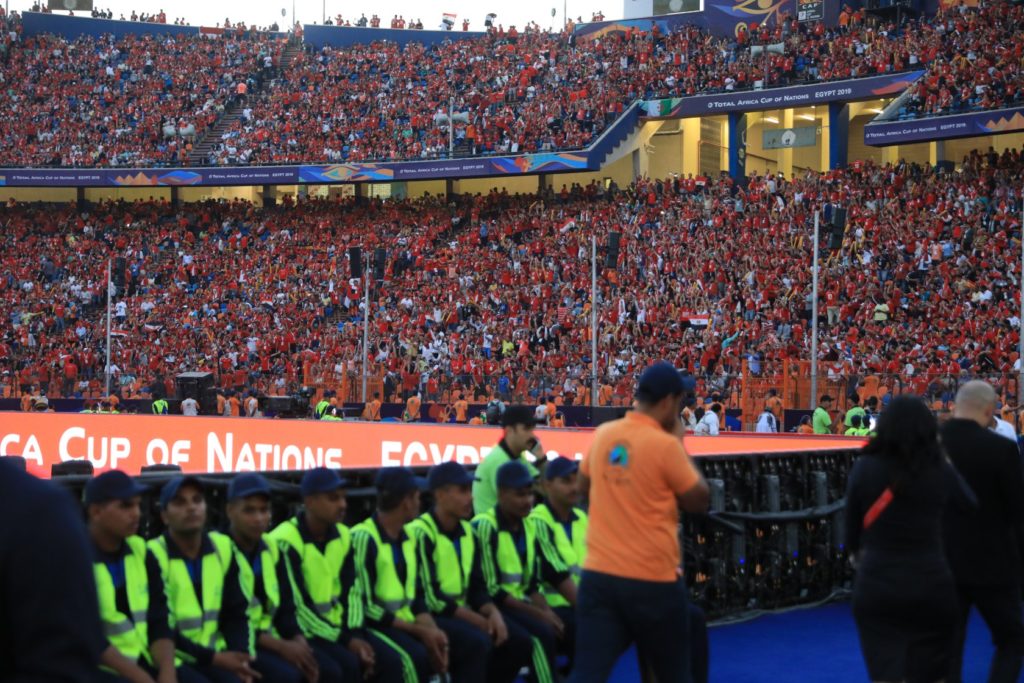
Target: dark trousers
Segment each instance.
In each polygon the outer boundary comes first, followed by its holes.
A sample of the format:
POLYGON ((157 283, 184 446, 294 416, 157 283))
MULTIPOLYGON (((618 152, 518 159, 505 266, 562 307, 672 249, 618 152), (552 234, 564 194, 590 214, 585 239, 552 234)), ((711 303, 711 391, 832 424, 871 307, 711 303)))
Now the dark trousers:
POLYGON ((382 683, 402 683, 406 680, 428 681, 434 674, 425 646, 413 637, 393 627, 387 628, 374 628, 370 630, 376 659, 376 675, 374 679, 382 683))
POLYGON ((632 580, 584 570, 579 589, 576 641, 576 665, 570 680, 576 683, 602 683, 607 680, 619 657, 632 643, 636 643, 638 658, 650 671, 659 683, 690 683, 692 666, 690 651, 690 620, 686 587, 682 578, 670 583, 632 580))
POLYGON ((241 683, 241 681, 236 675, 225 670, 215 667, 212 665, 193 665, 195 669, 202 677, 202 679, 210 683, 241 683))
POLYGON ((576 612, 573 607, 568 606, 564 607, 557 607, 553 609, 562 621, 565 628, 564 635, 558 644, 558 652, 565 655, 568 659, 568 664, 562 672, 566 674, 573 668, 575 657, 576 629, 576 612))
POLYGON ((435 623, 447 634, 449 645, 449 675, 452 683, 473 683, 487 680, 487 667, 492 645, 489 635, 481 631, 467 622, 457 618, 434 616, 435 623))
POLYGON ((1024 625, 1021 608, 1021 590, 1019 585, 995 586, 975 586, 957 585, 959 611, 951 657, 951 670, 947 678, 947 683, 959 683, 962 679, 962 663, 967 624, 971 606, 976 607, 991 632, 995 651, 990 667, 988 683, 1016 683, 1021 672, 1024 655, 1024 625))
POLYGON ((321 683, 346 683, 363 680, 360 663, 357 657, 341 644, 317 638, 313 638, 309 641, 318 664, 319 672, 319 679, 321 683))
POLYGON ((262 675, 261 683, 302 683, 303 677, 299 670, 278 655, 259 647, 252 667, 262 675))
POLYGON ((510 638, 514 627, 518 632, 527 634, 531 643, 531 652, 529 668, 531 673, 531 680, 535 683, 550 683, 555 680, 555 667, 558 641, 555 631, 547 624, 532 618, 518 611, 507 609, 501 609, 502 614, 509 628, 510 638))
MULTIPOLYGON (((204 677, 189 665, 183 665, 176 668, 178 683, 211 683, 208 679, 204 677)), ((104 671, 99 671, 93 683, 127 683, 127 680, 115 674, 104 671)), ((155 678, 158 672, 150 667, 144 665, 144 668, 155 678)))
POLYGON ((486 682, 491 683, 514 683, 518 677, 520 670, 525 667, 531 667, 534 648, 534 642, 530 633, 523 627, 511 619, 503 612, 503 616, 508 632, 508 638, 501 646, 492 649, 488 664, 486 682))
POLYGON ((692 602, 688 602, 688 614, 691 657, 692 663, 691 670, 694 683, 708 683, 709 677, 709 643, 706 614, 692 602))

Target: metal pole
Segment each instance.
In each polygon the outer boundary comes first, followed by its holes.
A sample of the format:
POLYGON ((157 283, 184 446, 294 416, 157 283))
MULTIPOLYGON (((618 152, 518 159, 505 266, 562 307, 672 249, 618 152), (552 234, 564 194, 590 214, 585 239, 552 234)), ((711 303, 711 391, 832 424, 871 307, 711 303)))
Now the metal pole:
POLYGON ((563 29, 567 27, 569 22, 567 12, 567 0, 563 0, 563 29))
POLYGON ((454 156, 454 98, 451 96, 449 103, 449 158, 453 158, 454 156))
POLYGON ((368 331, 370 302, 369 298, 370 280, 368 268, 369 264, 368 261, 364 266, 364 316, 362 350, 362 385, 361 390, 362 402, 365 404, 367 400, 367 384, 368 374, 367 370, 368 356, 368 331))
POLYGON ((322 24, 326 25, 326 0, 323 0, 322 7, 322 24))
POLYGON ((818 392, 817 386, 818 380, 818 299, 819 277, 819 232, 820 212, 816 210, 814 218, 813 254, 812 277, 812 311, 811 388, 810 409, 815 410, 818 392))
POLYGON ((598 322, 597 310, 598 306, 597 293, 597 261, 596 234, 592 234, 592 247, 591 251, 592 267, 591 312, 591 344, 592 362, 591 385, 591 407, 596 409, 598 400, 598 357, 598 344, 597 340, 598 328, 598 322))
POLYGON ((111 341, 111 261, 108 257, 107 280, 107 305, 106 328, 106 354, 105 377, 105 395, 110 397, 111 341))
POLYGON ((1020 198, 1021 204, 1021 271, 1019 274, 1018 282, 1020 295, 1020 320, 1018 325, 1019 341, 1019 357, 1018 362, 1020 365, 1018 372, 1018 385, 1017 389, 1018 399, 1018 408, 1024 406, 1024 190, 1022 190, 1020 198))

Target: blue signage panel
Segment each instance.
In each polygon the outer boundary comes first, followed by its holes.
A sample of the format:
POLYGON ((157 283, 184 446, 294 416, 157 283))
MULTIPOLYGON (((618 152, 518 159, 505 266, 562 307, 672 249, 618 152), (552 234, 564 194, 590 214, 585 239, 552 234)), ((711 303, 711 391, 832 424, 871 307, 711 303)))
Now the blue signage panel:
POLYGON ((868 123, 864 129, 864 143, 873 146, 884 146, 965 137, 984 136, 1024 131, 1024 107, 908 120, 868 123))
POLYGON ((772 109, 803 107, 838 101, 851 101, 894 96, 901 93, 924 74, 923 70, 880 76, 771 89, 653 100, 644 103, 649 118, 680 118, 712 115, 737 111, 756 111, 772 109))

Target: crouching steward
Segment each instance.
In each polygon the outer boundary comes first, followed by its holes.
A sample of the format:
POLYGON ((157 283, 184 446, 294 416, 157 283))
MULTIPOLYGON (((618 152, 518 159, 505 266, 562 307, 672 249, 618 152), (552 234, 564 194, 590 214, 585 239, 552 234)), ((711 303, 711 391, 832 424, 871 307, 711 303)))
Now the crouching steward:
POLYGON ((452 683, 471 683, 475 681, 488 681, 492 683, 513 683, 523 667, 530 666, 532 643, 529 633, 517 627, 511 630, 489 594, 483 575, 480 556, 469 520, 473 512, 472 476, 459 462, 447 462, 430 469, 427 482, 434 499, 432 508, 412 522, 408 527, 416 542, 419 576, 424 590, 426 603, 437 624, 449 638, 452 683))
POLYGON ((447 675, 451 661, 447 636, 437 625, 427 608, 418 576, 418 567, 414 538, 406 531, 406 525, 416 518, 420 508, 420 491, 426 482, 406 468, 387 468, 379 471, 376 478, 377 508, 373 515, 353 528, 353 542, 358 580, 362 588, 367 625, 374 634, 397 652, 401 659, 405 683, 429 680, 434 675, 447 675))
POLYGON ((551 607, 541 591, 542 582, 552 586, 572 606, 576 601, 576 587, 567 568, 562 562, 545 533, 537 533, 537 520, 529 517, 533 504, 533 475, 524 463, 513 460, 500 466, 496 472, 497 506, 476 516, 472 523, 480 549, 482 570, 490 596, 501 612, 511 632, 515 629, 528 633, 533 643, 530 669, 535 680, 544 683, 555 680, 556 658, 560 648, 567 652, 566 633, 573 630, 551 607))
POLYGON ((156 563, 149 575, 150 586, 162 583, 166 595, 178 658, 198 671, 206 680, 221 683, 252 680, 260 676, 253 666, 254 651, 247 613, 248 603, 243 593, 230 537, 205 530, 207 507, 202 484, 195 476, 176 476, 163 486, 159 502, 165 533, 147 543, 156 563))
POLYGON ((300 484, 304 507, 299 514, 276 527, 269 537, 279 546, 296 608, 297 621, 300 629, 315 653, 322 681, 336 677, 347 682, 369 680, 384 683, 403 683, 403 662, 394 648, 364 628, 363 600, 356 576, 350 530, 342 522, 348 505, 344 489, 347 484, 335 471, 320 467, 307 471, 300 484))

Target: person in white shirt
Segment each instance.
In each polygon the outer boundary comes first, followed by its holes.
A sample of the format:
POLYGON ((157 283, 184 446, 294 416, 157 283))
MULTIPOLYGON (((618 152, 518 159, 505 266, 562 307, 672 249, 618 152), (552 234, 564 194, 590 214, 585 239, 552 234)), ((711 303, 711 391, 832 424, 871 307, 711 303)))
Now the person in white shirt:
POLYGON ((775 433, 779 431, 778 428, 777 419, 772 412, 770 407, 766 406, 763 413, 760 416, 757 423, 755 432, 760 433, 775 433))
POLYGON ((721 405, 716 403, 712 405, 710 410, 704 414, 698 422, 695 429, 695 434, 700 435, 715 436, 719 435, 720 429, 720 419, 719 414, 721 411, 721 405))
POLYGON ((184 416, 197 416, 199 413, 199 407, 198 403, 194 398, 188 397, 181 402, 181 411, 184 416))
POLYGON ((999 435, 1013 441, 1016 445, 1017 441, 1017 435, 1013 426, 1008 422, 996 416, 992 416, 995 424, 990 429, 999 435))

